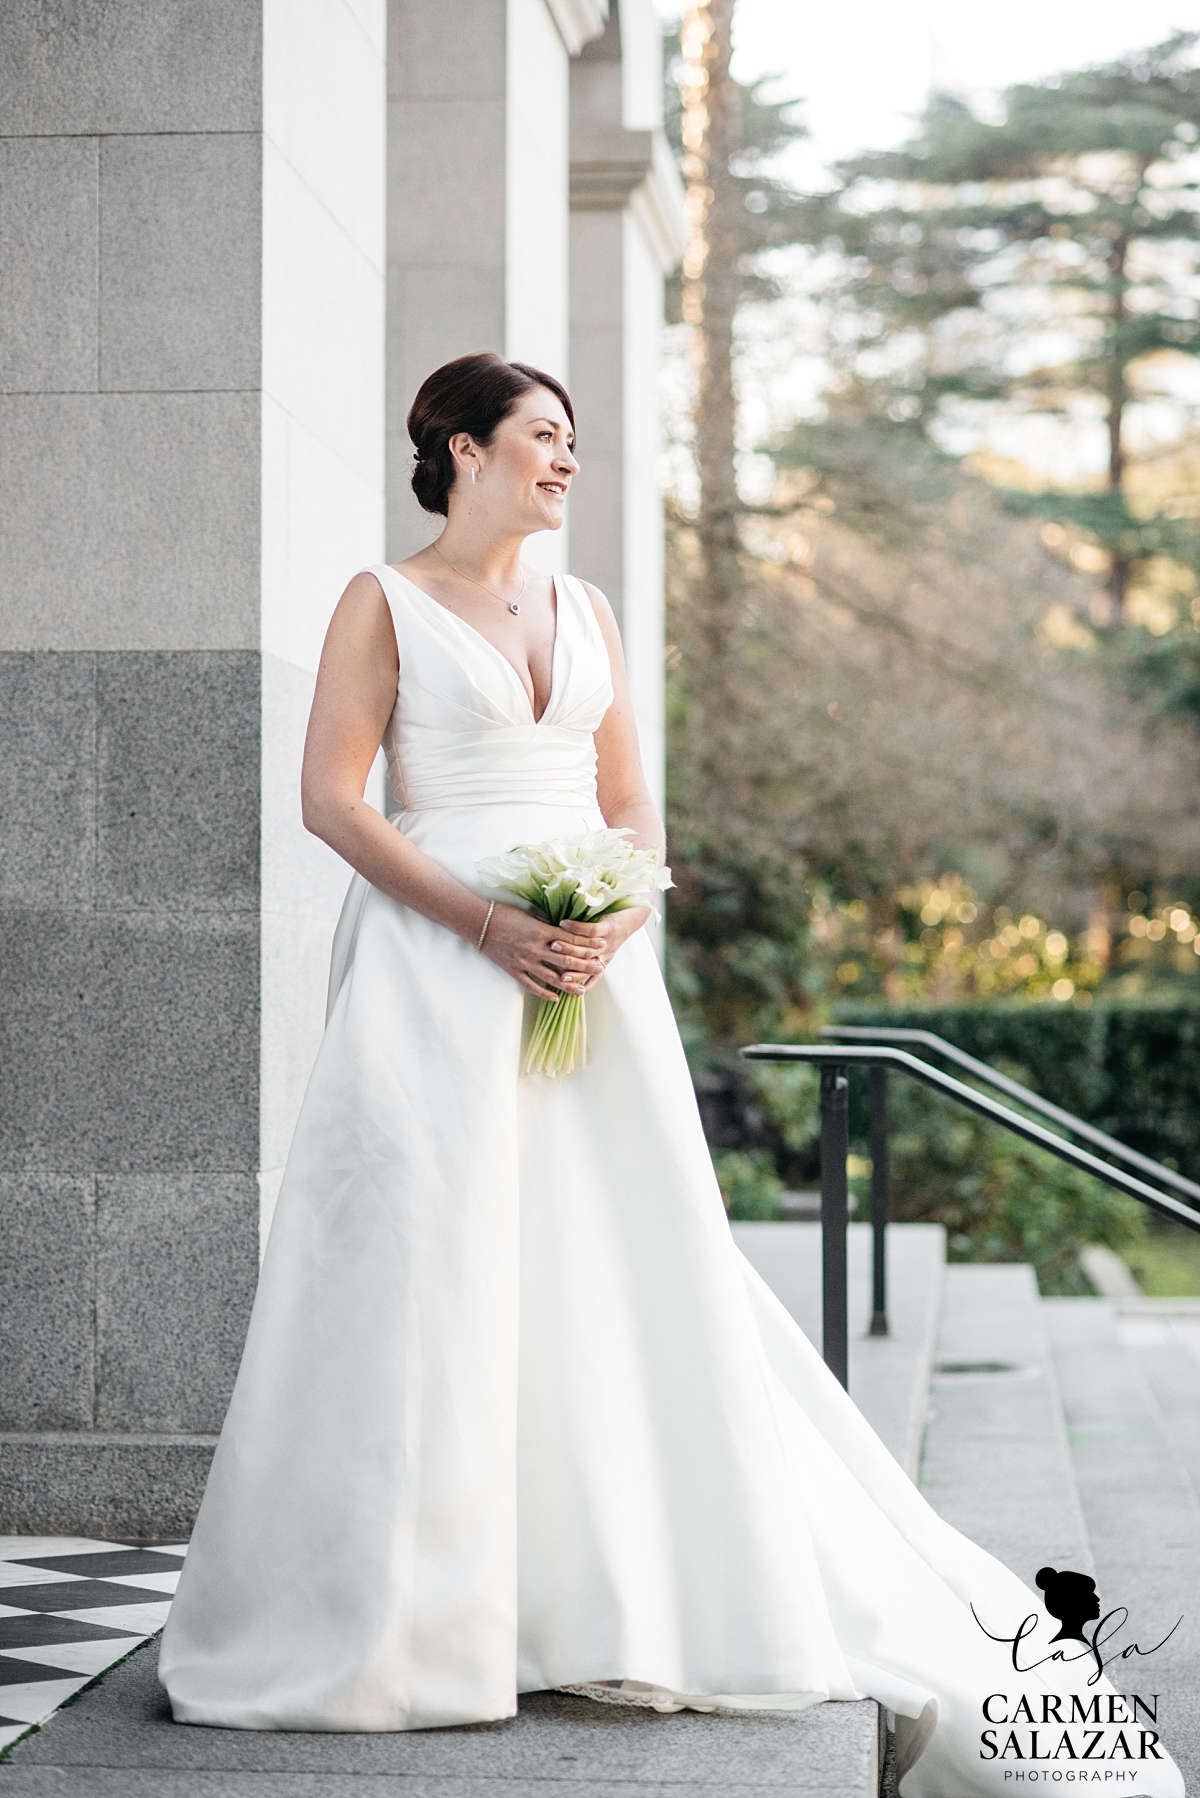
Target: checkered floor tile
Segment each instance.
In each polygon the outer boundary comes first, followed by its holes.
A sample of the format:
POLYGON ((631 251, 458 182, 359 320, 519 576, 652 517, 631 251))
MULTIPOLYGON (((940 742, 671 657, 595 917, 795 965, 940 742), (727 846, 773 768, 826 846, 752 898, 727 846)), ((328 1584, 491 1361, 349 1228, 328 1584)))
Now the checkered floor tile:
POLYGON ((164 1625, 187 1544, 150 1547, 82 1539, 0 1536, 0 1754, 107 1668, 164 1625))

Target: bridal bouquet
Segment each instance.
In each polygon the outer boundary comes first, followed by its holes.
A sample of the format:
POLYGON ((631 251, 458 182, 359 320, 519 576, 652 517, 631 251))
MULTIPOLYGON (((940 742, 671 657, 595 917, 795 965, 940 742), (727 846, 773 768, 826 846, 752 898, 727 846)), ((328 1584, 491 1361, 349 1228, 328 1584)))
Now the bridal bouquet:
MULTIPOLYGON (((670 870, 660 867, 656 851, 635 849, 628 840, 634 834, 628 829, 602 829, 576 839, 520 845, 507 854, 481 861, 478 869, 484 881, 523 900, 553 924, 596 920, 616 911, 653 903, 654 894, 671 886, 670 870)), ((560 999, 540 1002, 526 1055, 524 1071, 553 1077, 574 1071, 589 1059, 584 995, 565 993, 560 999)))

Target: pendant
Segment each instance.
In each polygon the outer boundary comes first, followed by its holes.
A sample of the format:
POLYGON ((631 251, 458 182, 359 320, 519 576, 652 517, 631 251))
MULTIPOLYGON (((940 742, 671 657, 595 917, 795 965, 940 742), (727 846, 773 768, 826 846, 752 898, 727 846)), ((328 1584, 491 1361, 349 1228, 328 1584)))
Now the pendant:
POLYGON ((511 614, 515 615, 519 615, 521 609, 519 604, 515 601, 510 601, 508 608, 511 614))

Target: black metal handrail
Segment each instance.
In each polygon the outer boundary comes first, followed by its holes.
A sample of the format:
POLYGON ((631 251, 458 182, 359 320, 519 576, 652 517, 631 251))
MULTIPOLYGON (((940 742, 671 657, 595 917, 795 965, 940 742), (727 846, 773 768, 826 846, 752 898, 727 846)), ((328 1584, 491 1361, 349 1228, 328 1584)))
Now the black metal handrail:
POLYGON ((1050 1119, 1076 1137, 1094 1144, 1106 1155, 1138 1169, 1200 1204, 1200 1185, 1134 1149, 1095 1126, 1056 1105, 935 1033, 921 1029, 867 1026, 823 1025, 818 1034, 823 1038, 900 1046, 909 1043, 925 1046, 1000 1091, 1004 1091, 1027 1107, 1050 1119))
MULTIPOLYGON (((1200 1213, 1171 1194, 1160 1191, 903 1050, 892 1046, 829 1044, 748 1046, 740 1054, 750 1060, 814 1063, 821 1067, 821 1182, 823 1353, 826 1363, 845 1387, 848 1374, 848 1318, 846 1264, 848 1213, 847 1181, 849 1066, 866 1066, 872 1074, 872 1095, 880 1120, 872 1130, 873 1162, 879 1136, 886 1151, 886 1083, 888 1069, 902 1071, 967 1108, 1166 1216, 1200 1233, 1200 1213)), ((886 1152, 880 1179, 873 1175, 872 1202, 874 1284, 871 1334, 886 1334, 885 1235, 887 1211, 886 1152)))

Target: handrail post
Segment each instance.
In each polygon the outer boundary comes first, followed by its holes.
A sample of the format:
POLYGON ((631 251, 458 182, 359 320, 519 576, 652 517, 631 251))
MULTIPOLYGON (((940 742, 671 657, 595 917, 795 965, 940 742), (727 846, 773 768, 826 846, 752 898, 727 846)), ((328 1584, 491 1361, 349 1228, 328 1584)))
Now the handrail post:
POLYGON ((843 1387, 848 1387, 847 1230, 848 1223, 847 1184, 849 1074, 845 1065, 825 1064, 821 1071, 820 1107, 821 1129, 821 1183, 823 1358, 843 1387))
POLYGON ((878 1337, 888 1336, 886 1254, 886 1234, 889 1211, 890 1189, 888 1146, 888 1069, 882 1066, 873 1066, 868 1069, 870 1110, 869 1142, 872 1165, 871 1188, 871 1207, 873 1262, 873 1296, 869 1336, 878 1337))

